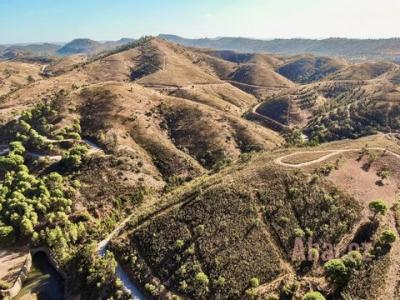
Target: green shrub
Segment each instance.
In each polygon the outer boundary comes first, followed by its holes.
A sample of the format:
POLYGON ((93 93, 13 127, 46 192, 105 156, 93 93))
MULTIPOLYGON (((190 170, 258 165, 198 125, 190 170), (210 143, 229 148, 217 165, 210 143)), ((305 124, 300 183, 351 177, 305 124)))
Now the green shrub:
POLYGON ((146 283, 145 286, 146 291, 150 294, 153 295, 155 294, 156 290, 156 286, 150 283, 146 283))
POLYGON ((175 244, 178 249, 180 249, 184 246, 185 242, 183 240, 179 239, 180 240, 177 240, 175 244))
POLYGON ((286 297, 283 298, 285 298, 292 299, 295 294, 299 288, 300 286, 299 282, 291 280, 289 280, 289 281, 285 283, 281 289, 281 294, 286 297))
POLYGON ((349 278, 349 270, 344 263, 342 259, 332 259, 324 264, 324 267, 325 273, 328 279, 334 283, 340 286, 344 285, 348 280, 349 278))
POLYGON ((81 140, 81 135, 80 137, 79 133, 74 132, 70 132, 69 134, 68 132, 68 137, 72 139, 79 140, 81 140))
POLYGON ((375 219, 378 214, 385 215, 387 211, 388 207, 387 206, 383 200, 376 200, 369 203, 369 207, 370 211, 374 214, 373 219, 375 219))
POLYGON ((179 285, 181 290, 184 291, 186 291, 188 287, 188 285, 184 279, 183 281, 181 281, 179 285))
POLYGON ((304 295, 302 299, 305 300, 323 300, 327 299, 320 293, 315 291, 311 292, 309 292, 304 295))
POLYGON ((254 277, 250 279, 250 286, 254 288, 258 287, 260 283, 259 279, 256 277, 254 277))
POLYGON ((68 154, 64 156, 60 162, 61 166, 66 170, 72 170, 77 168, 81 165, 82 161, 82 159, 80 155, 74 155, 68 154))
POLYGON ((194 232, 196 236, 197 235, 199 236, 203 234, 205 229, 205 226, 201 224, 197 226, 194 228, 194 232))
POLYGON ((246 296, 250 299, 256 299, 258 295, 258 293, 256 289, 254 288, 250 288, 245 291, 246 296))
POLYGON ((219 276, 215 283, 216 285, 222 287, 220 286, 224 286, 226 280, 225 279, 223 276, 219 276))
POLYGON ((12 244, 15 240, 15 235, 14 230, 12 226, 0 226, 0 244, 12 244))
POLYGON ((351 269, 360 267, 362 263, 363 258, 362 254, 358 251, 352 251, 342 257, 343 262, 346 266, 347 267, 351 269))
POLYGON ((25 148, 20 141, 14 141, 9 144, 10 153, 11 152, 15 154, 22 155, 20 156, 24 155, 25 151, 26 151, 25 148))
POLYGON ((208 276, 204 273, 202 272, 200 272, 195 275, 195 280, 199 283, 204 286, 207 286, 209 284, 209 280, 208 276))
POLYGON ((390 229, 387 229, 382 232, 379 239, 380 243, 382 243, 384 245, 389 245, 396 241, 396 235, 394 231, 390 229))
POLYGON ((302 238, 305 237, 305 232, 300 228, 296 228, 294 231, 296 237, 302 238))

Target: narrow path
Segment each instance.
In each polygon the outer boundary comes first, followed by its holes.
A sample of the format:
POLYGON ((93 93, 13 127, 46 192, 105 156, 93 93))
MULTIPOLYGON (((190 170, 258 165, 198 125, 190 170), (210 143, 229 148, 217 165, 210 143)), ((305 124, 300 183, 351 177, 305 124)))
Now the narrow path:
MULTIPOLYGON (((52 160, 56 160, 58 161, 62 159, 62 155, 48 155, 39 153, 37 152, 29 151, 25 153, 27 154, 26 155, 34 159, 45 158, 52 160)), ((98 152, 102 152, 103 150, 97 145, 96 144, 85 139, 81 139, 85 144, 89 146, 89 150, 88 153, 91 154, 98 152)), ((9 149, 8 145, 0 145, 0 156, 3 156, 8 154, 9 153, 9 149)), ((51 143, 56 143, 72 141, 77 141, 72 139, 67 139, 59 141, 59 140, 46 139, 46 142, 51 143)))
MULTIPOLYGON (((358 152, 362 150, 362 148, 356 148, 352 149, 339 149, 331 150, 301 151, 297 151, 287 155, 278 158, 273 161, 277 164, 285 167, 298 168, 304 167, 318 163, 324 161, 336 155, 344 153, 353 152, 358 152), (300 154, 315 153, 327 153, 325 152, 329 152, 329 153, 317 159, 312 160, 307 162, 296 164, 282 162, 287 158, 300 154)), ((371 147, 365 149, 369 150, 386 151, 386 153, 390 154, 400 159, 400 155, 385 148, 379 147, 371 147)))
POLYGON ((288 129, 291 128, 287 125, 281 123, 271 118, 261 114, 257 112, 257 109, 265 102, 261 102, 256 105, 251 109, 251 113, 256 116, 268 122, 272 123, 276 125, 280 128, 284 129, 288 129))

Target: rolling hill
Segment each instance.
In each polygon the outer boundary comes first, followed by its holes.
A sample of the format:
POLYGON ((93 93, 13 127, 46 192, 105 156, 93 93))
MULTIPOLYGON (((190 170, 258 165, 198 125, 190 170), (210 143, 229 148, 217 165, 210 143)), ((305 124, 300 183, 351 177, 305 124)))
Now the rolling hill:
POLYGON ((94 40, 81 38, 73 40, 67 43, 51 43, 29 44, 0 45, 0 60, 23 59, 27 60, 40 59, 53 59, 59 56, 66 56, 78 54, 94 55, 100 52, 110 50, 127 45, 128 44, 134 42, 134 39, 126 38, 122 38, 116 41, 99 42, 94 40))
POLYGON ((307 54, 288 56, 186 47, 158 38, 147 37, 134 42, 121 40, 122 47, 98 51, 108 43, 79 40, 63 48, 67 53, 89 51, 85 54, 67 55, 46 63, 20 60, 0 62, 0 244, 6 242, 17 247, 46 247, 65 276, 63 280, 67 299, 130 299, 127 287, 134 286, 150 299, 303 299, 307 293, 318 292, 329 298, 397 299, 399 295, 400 245, 398 238, 400 214, 396 197, 400 183, 400 143, 399 68, 391 62, 372 61, 357 63, 340 59, 307 54), (298 260, 292 257, 296 241, 306 246, 298 253, 307 255, 298 260), (336 257, 325 257, 325 247, 337 247, 336 257), (382 198, 377 207, 382 210, 374 213, 369 202, 382 198), (362 247, 347 252, 353 242, 362 247), (334 273, 337 265, 346 272, 334 273))
POLYGON ((320 56, 327 56, 344 57, 356 59, 366 59, 364 58, 399 60, 399 54, 400 39, 396 38, 390 39, 364 40, 356 39, 332 38, 319 40, 307 39, 281 39, 265 40, 235 37, 224 37, 212 39, 207 38, 199 39, 188 39, 173 35, 162 34, 158 37, 186 46, 224 50, 231 50, 241 52, 273 53, 277 54, 292 55, 308 53, 320 56))
POLYGON ((292 81, 302 83, 309 83, 314 81, 318 81, 331 74, 338 72, 342 69, 346 67, 346 62, 324 57, 304 56, 292 58, 289 62, 278 68, 278 73, 279 73, 292 81))

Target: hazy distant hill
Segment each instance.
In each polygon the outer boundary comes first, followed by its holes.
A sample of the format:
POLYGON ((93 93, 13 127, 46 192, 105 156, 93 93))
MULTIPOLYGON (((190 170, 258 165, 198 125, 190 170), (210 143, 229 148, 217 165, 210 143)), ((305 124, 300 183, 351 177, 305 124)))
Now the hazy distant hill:
POLYGON ((14 50, 18 51, 34 53, 38 55, 54 55, 59 47, 60 49, 60 44, 46 43, 39 43, 41 44, 36 44, 18 45, 14 45, 7 47, 8 52, 9 51, 14 50))
POLYGON ((93 54, 128 44, 135 40, 127 38, 124 38, 117 41, 108 41, 103 43, 89 39, 76 39, 64 45, 62 48, 58 49, 57 53, 60 55, 86 54, 93 54))
POLYGON ((309 53, 317 55, 334 56, 353 58, 385 58, 400 61, 400 38, 370 40, 336 38, 332 38, 320 40, 312 39, 283 39, 265 40, 245 38, 225 37, 213 39, 206 38, 198 39, 187 39, 175 35, 161 34, 161 38, 186 46, 209 48, 224 50, 232 50, 242 52, 261 52, 276 53, 290 55, 309 53))
POLYGON ((70 42, 64 45, 64 46, 57 50, 57 53, 61 55, 68 55, 82 53, 87 53, 87 54, 95 52, 102 48, 102 44, 99 42, 89 39, 75 39, 70 42))
POLYGON ((0 45, 0 60, 7 60, 19 58, 26 58, 30 59, 39 57, 62 56, 67 56, 77 54, 85 54, 90 55, 98 53, 102 51, 108 50, 128 44, 134 41, 134 39, 126 38, 122 38, 122 39, 115 41, 100 42, 89 39, 76 39, 66 44, 54 43, 23 44, 7 45, 0 45))

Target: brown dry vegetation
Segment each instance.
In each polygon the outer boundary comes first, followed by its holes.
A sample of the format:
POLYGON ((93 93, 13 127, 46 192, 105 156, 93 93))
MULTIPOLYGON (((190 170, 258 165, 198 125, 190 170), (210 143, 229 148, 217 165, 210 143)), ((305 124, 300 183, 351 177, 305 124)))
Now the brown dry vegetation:
POLYGON ((240 168, 234 168, 223 175, 216 175, 219 179, 216 184, 204 188, 198 188, 193 192, 183 195, 179 201, 183 205, 178 205, 153 217, 138 227, 129 231, 113 242, 112 248, 118 255, 130 274, 143 285, 152 281, 154 275, 172 291, 195 298, 209 298, 226 299, 232 297, 242 299, 252 277, 258 277, 262 284, 267 284, 285 274, 293 274, 292 269, 300 270, 304 267, 289 263, 293 242, 295 229, 310 230, 316 240, 337 243, 359 218, 360 206, 350 197, 342 193, 325 181, 321 181, 317 184, 310 184, 303 174, 296 172, 285 172, 272 165, 270 155, 261 155, 240 168), (196 272, 204 272, 210 280, 208 291, 199 286, 195 279, 196 272), (217 281, 220 276, 226 279, 223 286, 218 286, 217 281))
POLYGON ((301 153, 290 156, 282 160, 283 163, 292 164, 294 165, 303 163, 313 161, 330 153, 331 152, 314 152, 310 151, 309 153, 301 153))
POLYGON ((384 61, 380 62, 365 62, 349 66, 329 76, 329 79, 334 80, 370 80, 378 77, 386 73, 397 69, 396 64, 384 61))
POLYGON ((3 96, 14 91, 18 90, 26 85, 31 83, 42 78, 39 74, 42 67, 43 66, 39 64, 35 64, 19 62, 4 61, 0 63, 0 96, 3 96))
MULTIPOLYGON (((17 116, 37 103, 52 102, 56 111, 52 130, 59 131, 76 123, 81 124, 81 136, 95 142, 104 150, 85 157, 76 175, 83 187, 74 196, 74 217, 85 211, 89 212, 91 221, 101 223, 105 232, 111 231, 116 221, 135 211, 137 220, 112 243, 112 250, 131 276, 142 286, 150 282, 164 285, 175 293, 197 299, 245 298, 250 287, 249 280, 255 276, 261 281, 260 292, 272 290, 278 293, 288 276, 300 283, 299 297, 312 288, 317 288, 327 293, 331 291, 322 274, 322 262, 310 267, 289 261, 295 235, 301 230, 319 241, 339 244, 357 229, 358 222, 366 219, 366 203, 376 198, 382 198, 389 204, 393 204, 400 182, 399 161, 390 155, 381 156, 366 170, 366 157, 356 161, 356 153, 346 153, 300 170, 275 165, 274 160, 297 149, 274 150, 283 144, 283 139, 274 131, 244 119, 241 115, 255 108, 256 112, 292 126, 296 125, 314 132, 315 125, 326 124, 325 141, 364 135, 376 129, 387 131, 398 128, 398 70, 390 63, 352 64, 335 60, 305 56, 289 58, 263 54, 240 54, 229 51, 200 50, 182 47, 156 38, 143 40, 134 46, 89 58, 82 56, 67 57, 46 67, 46 77, 40 76, 41 66, 32 64, 8 63, 19 67, 19 74, 8 77, 0 90, 3 95, 0 102, 0 145, 8 141, 7 133, 17 116), (309 176, 317 170, 339 159, 338 169, 332 171, 329 177, 309 176), (138 208, 148 209, 150 202, 162 205, 165 199, 174 203, 145 217, 138 208), (382 185, 377 184, 379 171, 384 168, 389 170, 390 178, 382 185), (195 277, 202 271, 210 281, 201 283, 195 277), (19 81, 18 89, 10 93, 10 83, 19 81), (28 83, 23 78, 31 72, 35 80, 28 83), (289 70, 286 78, 277 72, 284 69, 289 70), (300 86, 289 79, 301 82, 312 82, 300 86)), ((321 152, 290 156, 282 162, 291 163, 308 162, 323 156, 325 150, 381 147, 400 153, 396 136, 379 134, 355 140, 347 140, 326 144, 314 149, 321 152)), ((377 271, 365 285, 378 286, 381 267, 376 267, 377 271)), ((35 164, 35 171, 46 172, 58 166, 48 163, 42 168, 35 164)), ((383 260, 376 260, 376 265, 390 265, 383 260)), ((382 224, 392 226, 390 216, 382 224)))

